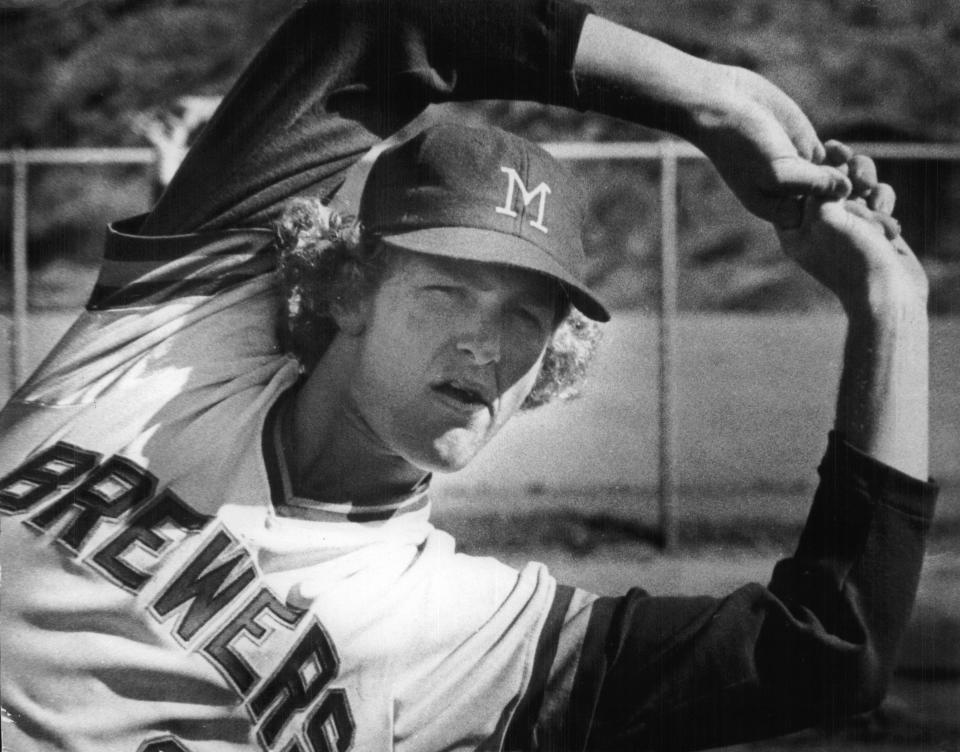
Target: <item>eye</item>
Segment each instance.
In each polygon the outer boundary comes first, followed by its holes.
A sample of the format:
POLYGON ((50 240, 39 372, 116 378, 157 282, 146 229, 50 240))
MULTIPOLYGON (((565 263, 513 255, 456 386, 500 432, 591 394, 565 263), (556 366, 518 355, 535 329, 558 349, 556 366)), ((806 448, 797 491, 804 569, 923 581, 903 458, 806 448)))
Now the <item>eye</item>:
POLYGON ((451 310, 458 309, 462 306, 466 293, 461 287, 443 283, 425 284, 419 288, 416 296, 422 306, 438 315, 447 316, 451 310))
POLYGON ((431 284, 420 287, 420 293, 427 301, 437 301, 441 302, 455 300, 460 298, 464 295, 462 289, 456 286, 447 284, 431 284))
POLYGON ((551 318, 549 312, 538 307, 520 306, 512 310, 512 315, 514 316, 526 326, 533 327, 539 332, 545 331, 551 318))

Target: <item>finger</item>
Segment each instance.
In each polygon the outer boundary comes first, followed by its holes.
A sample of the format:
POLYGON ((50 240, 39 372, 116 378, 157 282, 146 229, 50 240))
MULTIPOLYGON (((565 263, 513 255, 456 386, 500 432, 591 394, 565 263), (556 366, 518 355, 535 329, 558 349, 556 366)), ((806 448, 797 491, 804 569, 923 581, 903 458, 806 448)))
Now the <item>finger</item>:
POLYGON ((888 240, 895 240, 901 236, 902 229, 899 221, 891 216, 882 214, 877 214, 879 222, 883 225, 884 232, 888 240))
POLYGON ((901 229, 900 224, 896 219, 891 216, 871 210, 865 202, 861 201, 848 201, 844 202, 847 212, 880 227, 888 240, 894 240, 900 236, 901 229))
POLYGON ((824 198, 839 199, 849 195, 852 187, 844 172, 834 166, 816 165, 797 156, 778 161, 775 165, 778 192, 794 196, 813 195, 824 198))
POLYGON ((812 146, 810 157, 810 161, 817 165, 823 164, 826 160, 826 149, 823 143, 818 140, 812 146))
POLYGON ((809 119, 797 103, 769 80, 755 73, 735 68, 741 91, 749 92, 750 96, 772 115, 777 124, 788 136, 799 156, 820 165, 825 159, 825 149, 809 119))
POLYGON ((803 223, 805 196, 815 196, 822 199, 837 200, 850 194, 851 184, 844 174, 836 168, 822 165, 815 165, 799 158, 793 158, 787 163, 778 164, 778 178, 780 190, 786 194, 777 198, 770 216, 771 221, 778 229, 796 229, 803 223))
POLYGON ((835 139, 831 139, 824 144, 826 159, 826 163, 833 166, 838 166, 847 164, 855 154, 850 147, 835 139))
POLYGON ((877 224, 881 227, 887 239, 892 240, 899 237, 901 233, 901 226, 898 220, 889 215, 875 212, 865 208, 868 214, 864 215, 864 218, 877 224))
POLYGON ((852 184, 853 195, 867 197, 874 191, 878 184, 877 170, 874 161, 865 155, 856 154, 848 162, 849 170, 848 175, 852 184))
POLYGON ((825 203, 838 203, 836 202, 827 202, 816 198, 790 197, 781 200, 782 208, 781 213, 789 219, 789 224, 775 222, 774 226, 784 251, 791 255, 791 251, 817 220, 825 203))
POLYGON ((868 197, 868 206, 872 209, 882 214, 891 215, 894 210, 896 202, 896 194, 894 190, 890 185, 880 182, 868 197))

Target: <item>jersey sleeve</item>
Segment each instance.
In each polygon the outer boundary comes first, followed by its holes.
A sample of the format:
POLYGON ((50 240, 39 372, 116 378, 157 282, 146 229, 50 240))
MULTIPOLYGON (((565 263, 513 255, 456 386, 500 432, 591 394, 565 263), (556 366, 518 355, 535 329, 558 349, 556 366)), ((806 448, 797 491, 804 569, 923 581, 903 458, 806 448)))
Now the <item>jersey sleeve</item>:
POLYGON ((164 195, 141 226, 142 234, 168 234, 270 225, 288 198, 306 193, 328 199, 340 185, 348 168, 374 144, 412 119, 432 102, 485 99, 531 100, 575 107, 577 97, 572 65, 587 7, 562 0, 311 0, 287 20, 242 75, 195 144, 164 195))
POLYGON ((795 555, 776 564, 769 586, 748 585, 725 597, 653 597, 638 588, 619 598, 590 599, 561 588, 540 640, 533 678, 511 726, 506 747, 548 750, 599 749, 693 749, 727 745, 780 734, 817 724, 831 725, 846 716, 872 708, 881 701, 914 600, 937 489, 871 459, 834 434, 820 469, 821 481, 795 555))
POLYGON ((276 261, 270 229, 289 198, 305 194, 329 200, 343 184, 349 169, 376 143, 414 118, 432 102, 491 98, 524 99, 574 106, 578 97, 571 67, 587 7, 564 0, 492 0, 480 4, 462 0, 311 0, 284 22, 233 87, 188 154, 167 190, 149 214, 116 224, 110 231, 101 274, 86 308, 92 311, 163 303, 186 295, 207 296, 273 270, 276 261))

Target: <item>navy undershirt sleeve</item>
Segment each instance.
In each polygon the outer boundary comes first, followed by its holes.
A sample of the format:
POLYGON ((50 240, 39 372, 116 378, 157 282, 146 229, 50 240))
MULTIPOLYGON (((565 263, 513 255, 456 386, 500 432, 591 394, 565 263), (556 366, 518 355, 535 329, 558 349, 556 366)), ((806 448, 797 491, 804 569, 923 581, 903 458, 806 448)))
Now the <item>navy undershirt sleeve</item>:
POLYGON ((572 66, 587 6, 558 0, 311 0, 282 25, 235 85, 190 152, 169 187, 139 230, 146 235, 164 235, 240 227, 270 227, 289 197, 308 194, 329 198, 342 183, 346 170, 372 146, 416 116, 431 102, 488 99, 529 100, 576 107, 577 95, 572 66))
POLYGON ((820 468, 821 481, 795 555, 778 563, 768 587, 752 583, 725 597, 653 597, 638 588, 619 598, 602 598, 594 604, 568 706, 558 717, 544 718, 531 711, 515 719, 526 727, 510 729, 518 747, 561 750, 692 749, 726 745, 780 734, 815 724, 834 724, 844 717, 873 707, 881 701, 914 600, 937 488, 903 474, 857 451, 834 433, 820 468))

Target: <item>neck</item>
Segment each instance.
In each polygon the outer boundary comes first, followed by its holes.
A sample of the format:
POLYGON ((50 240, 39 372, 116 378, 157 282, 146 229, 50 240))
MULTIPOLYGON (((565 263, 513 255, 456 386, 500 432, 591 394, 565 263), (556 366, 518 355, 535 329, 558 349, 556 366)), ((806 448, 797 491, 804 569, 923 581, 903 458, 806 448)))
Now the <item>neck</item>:
POLYGON ((362 505, 380 503, 408 493, 425 479, 426 473, 389 449, 374 433, 363 418, 350 392, 355 342, 349 338, 338 336, 299 389, 291 403, 283 431, 285 460, 293 478, 294 493, 298 496, 325 502, 349 502, 362 505))

